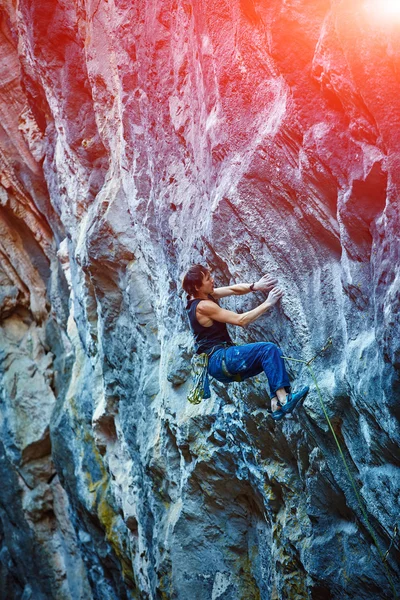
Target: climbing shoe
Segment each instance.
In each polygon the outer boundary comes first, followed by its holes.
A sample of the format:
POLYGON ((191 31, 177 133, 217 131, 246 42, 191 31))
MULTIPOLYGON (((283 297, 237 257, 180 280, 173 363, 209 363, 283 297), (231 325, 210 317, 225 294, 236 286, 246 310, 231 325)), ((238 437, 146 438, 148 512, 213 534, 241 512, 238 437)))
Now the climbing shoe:
POLYGON ((270 411, 271 417, 272 415, 273 420, 278 421, 284 418, 286 415, 281 408, 280 410, 272 411, 270 411))
POLYGON ((307 386, 298 392, 294 393, 290 393, 287 398, 287 402, 282 406, 281 411, 283 414, 283 416, 292 412, 300 401, 305 399, 309 391, 309 387, 307 386))

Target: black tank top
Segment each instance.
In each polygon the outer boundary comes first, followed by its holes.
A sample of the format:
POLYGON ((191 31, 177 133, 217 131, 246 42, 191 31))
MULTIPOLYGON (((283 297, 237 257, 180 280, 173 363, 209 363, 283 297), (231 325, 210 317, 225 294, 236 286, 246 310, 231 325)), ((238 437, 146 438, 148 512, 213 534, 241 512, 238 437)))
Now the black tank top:
MULTIPOLYGON (((196 310, 199 303, 202 299, 193 299, 188 301, 186 308, 188 312, 190 327, 193 333, 195 340, 195 347, 197 355, 205 352, 209 354, 214 347, 226 343, 230 345, 234 345, 230 337, 225 323, 214 321, 212 325, 208 327, 202 326, 198 321, 196 315, 196 310)), ((208 299, 218 303, 210 294, 208 299)))

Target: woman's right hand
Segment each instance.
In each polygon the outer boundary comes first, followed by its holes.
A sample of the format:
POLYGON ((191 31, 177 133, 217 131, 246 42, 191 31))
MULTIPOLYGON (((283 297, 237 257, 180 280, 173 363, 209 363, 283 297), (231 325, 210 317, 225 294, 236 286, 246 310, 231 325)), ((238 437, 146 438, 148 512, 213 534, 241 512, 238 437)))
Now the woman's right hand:
POLYGON ((283 295, 283 291, 278 287, 274 287, 269 293, 266 301, 265 302, 266 305, 270 307, 276 304, 280 299, 283 295))

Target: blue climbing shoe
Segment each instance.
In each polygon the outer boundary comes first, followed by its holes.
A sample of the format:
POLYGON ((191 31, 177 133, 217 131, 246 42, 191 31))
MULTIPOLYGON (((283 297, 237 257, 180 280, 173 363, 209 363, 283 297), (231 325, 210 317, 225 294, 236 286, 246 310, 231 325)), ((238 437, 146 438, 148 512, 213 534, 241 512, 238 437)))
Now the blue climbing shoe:
POLYGON ((280 410, 272 411, 270 411, 271 417, 272 415, 273 420, 278 421, 282 419, 286 416, 282 409, 282 407, 280 410))
POLYGON ((287 398, 287 402, 282 406, 281 411, 284 416, 293 412, 297 405, 300 401, 305 399, 309 391, 309 386, 307 386, 298 392, 294 393, 290 393, 287 398))

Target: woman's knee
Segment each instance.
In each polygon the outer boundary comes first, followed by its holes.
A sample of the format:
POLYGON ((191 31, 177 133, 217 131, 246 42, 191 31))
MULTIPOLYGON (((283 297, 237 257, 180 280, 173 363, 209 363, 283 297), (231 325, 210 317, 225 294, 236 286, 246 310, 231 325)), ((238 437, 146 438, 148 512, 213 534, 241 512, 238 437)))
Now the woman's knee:
POLYGON ((263 349, 273 351, 277 351, 281 352, 280 348, 274 343, 272 342, 260 342, 261 346, 262 344, 263 349))
POLYGON ((272 356, 270 355, 282 357, 283 353, 280 347, 275 344, 271 342, 262 342, 262 352, 266 355, 272 356))

